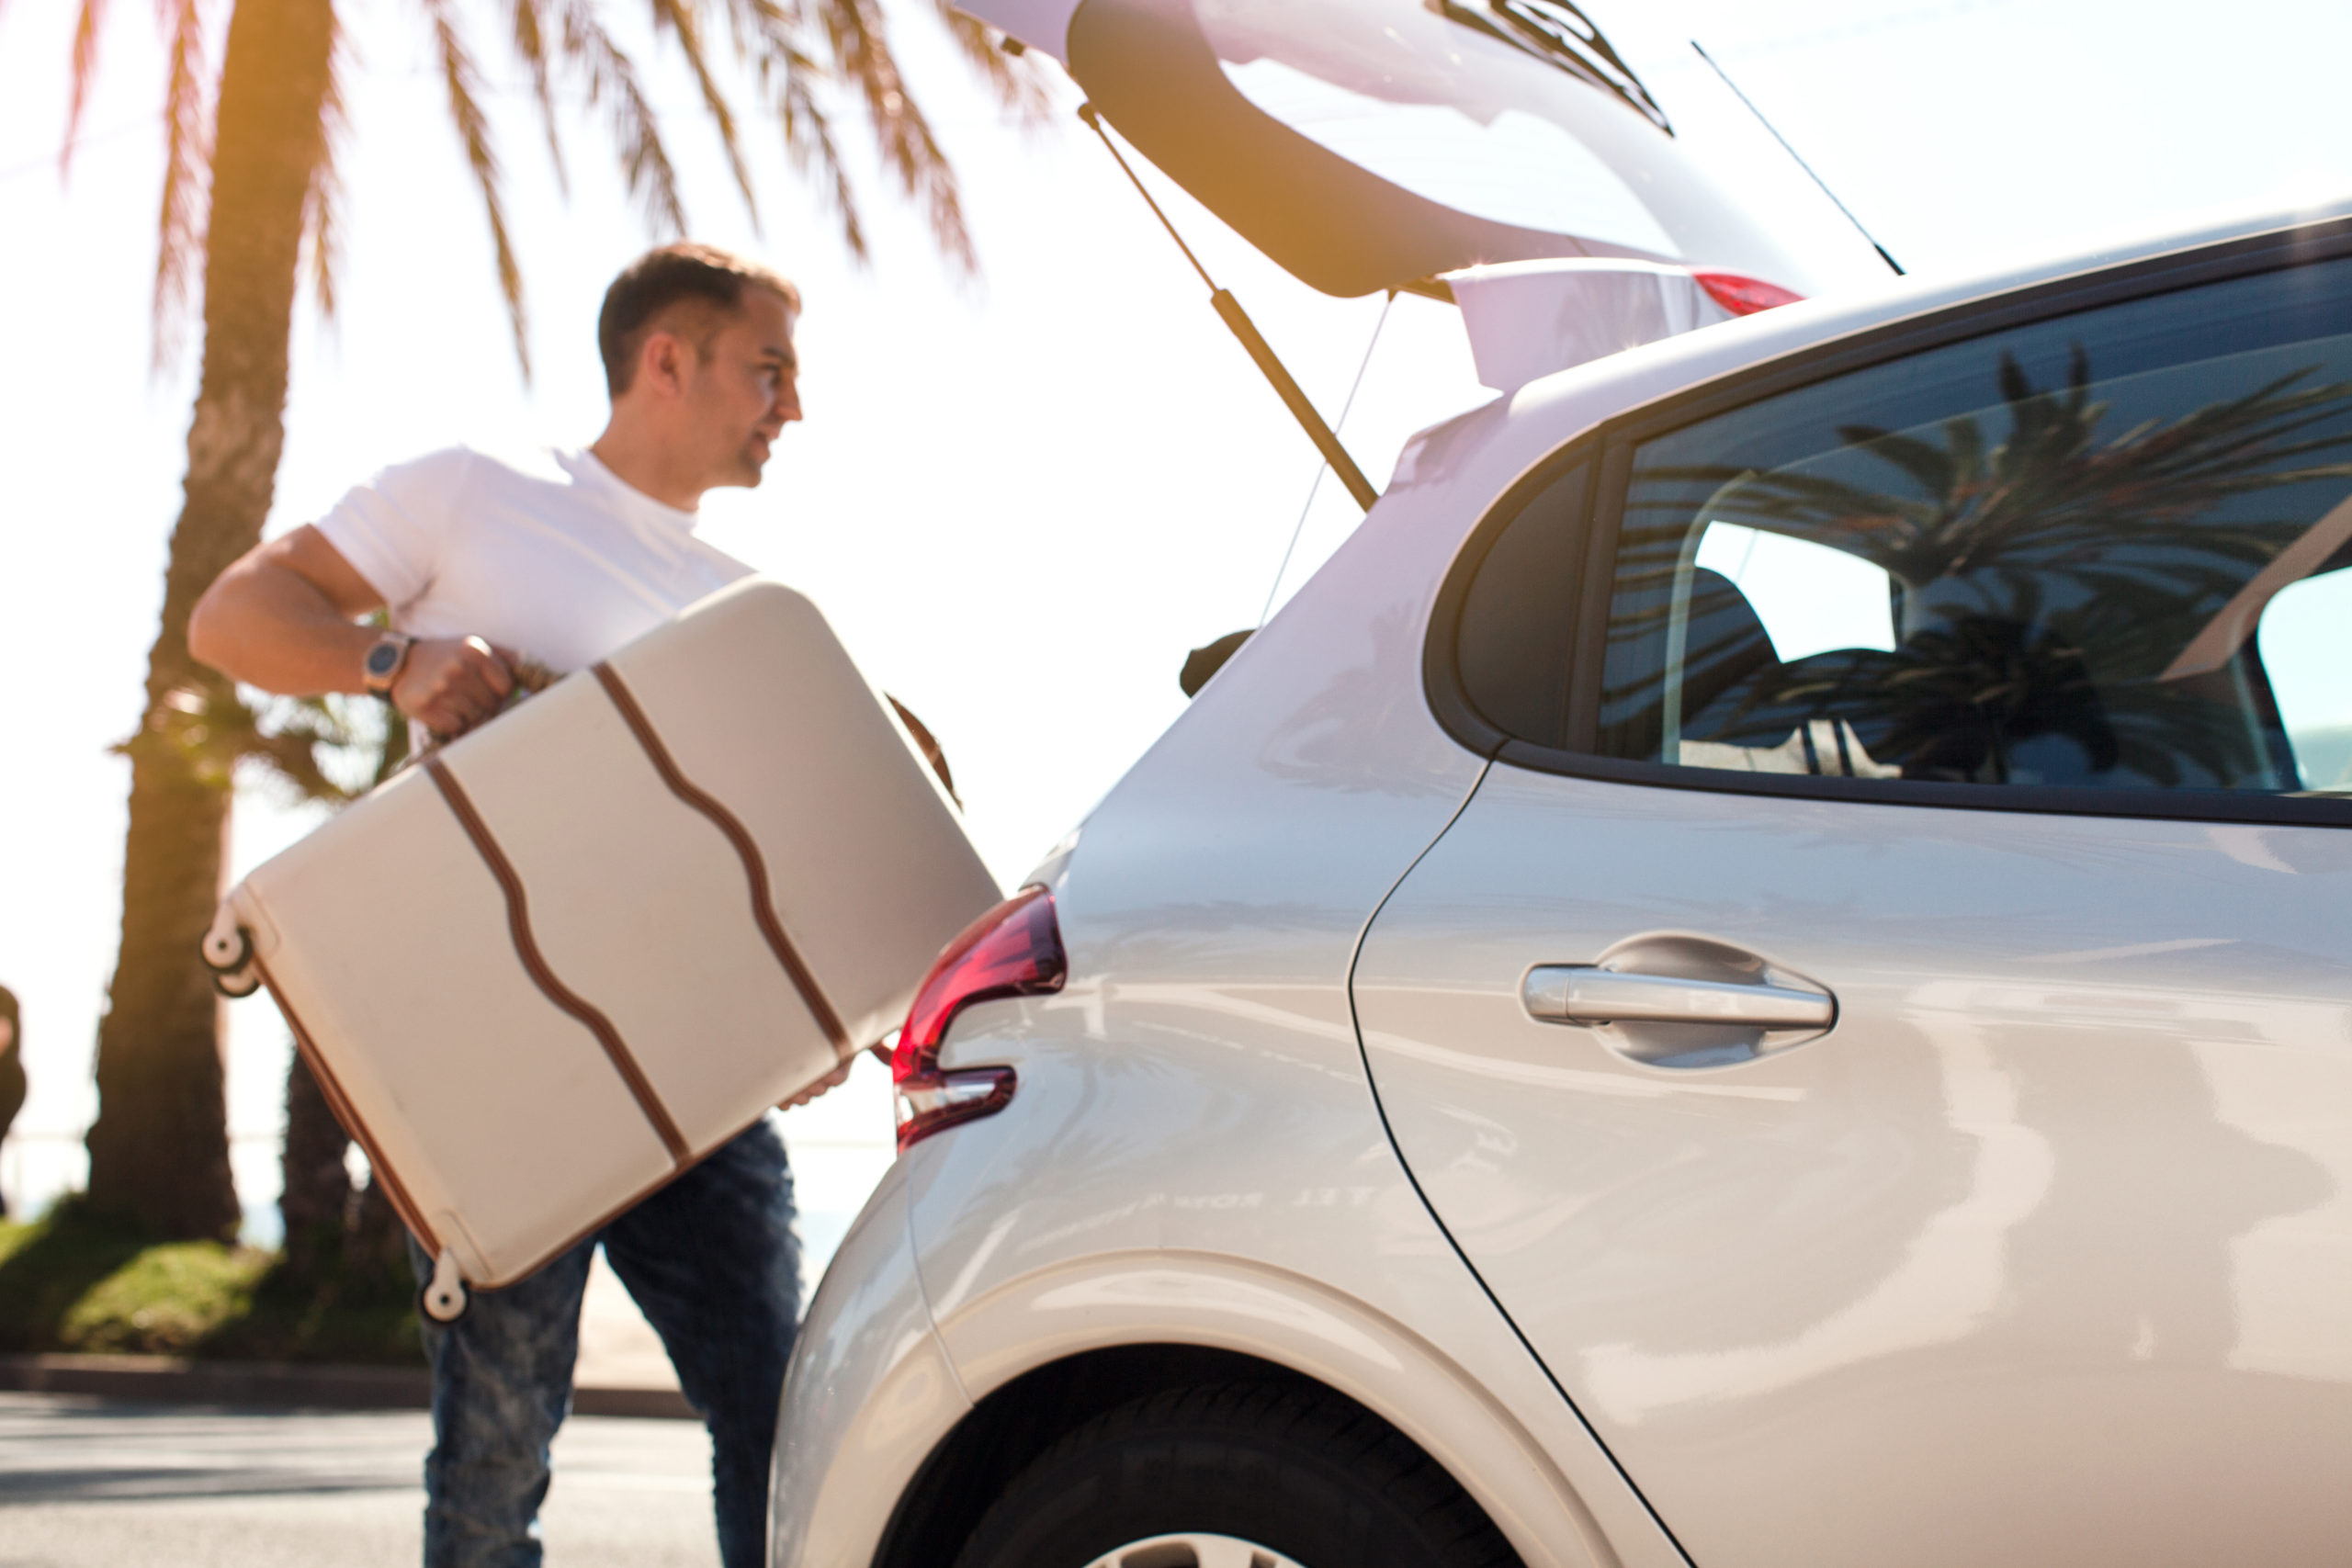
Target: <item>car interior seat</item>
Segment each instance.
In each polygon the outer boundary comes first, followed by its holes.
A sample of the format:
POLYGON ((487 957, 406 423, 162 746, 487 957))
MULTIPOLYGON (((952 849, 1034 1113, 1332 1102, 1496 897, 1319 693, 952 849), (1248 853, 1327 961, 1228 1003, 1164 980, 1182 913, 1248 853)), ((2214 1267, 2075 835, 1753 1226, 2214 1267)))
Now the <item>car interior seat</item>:
MULTIPOLYGON (((1619 589, 1611 601, 1611 638, 1602 703, 1603 750, 1612 756, 1657 758, 1662 747, 1668 622, 1671 608, 1671 579, 1662 579, 1654 585, 1619 589)), ((1705 568, 1693 568, 1685 628, 1681 704, 1684 734, 1692 735, 1692 716, 1713 710, 1727 694, 1755 685, 1781 665, 1766 627, 1745 594, 1723 574, 1705 568)))

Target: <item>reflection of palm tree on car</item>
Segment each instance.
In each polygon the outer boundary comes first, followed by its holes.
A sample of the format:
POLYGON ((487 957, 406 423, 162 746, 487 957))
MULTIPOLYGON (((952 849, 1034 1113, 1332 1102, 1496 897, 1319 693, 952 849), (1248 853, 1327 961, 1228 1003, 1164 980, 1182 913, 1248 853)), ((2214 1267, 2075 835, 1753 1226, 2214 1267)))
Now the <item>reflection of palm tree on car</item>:
MULTIPOLYGON (((1876 762, 1899 764, 1906 777, 1982 782, 2051 780, 2225 787, 2292 787, 2292 766, 2259 663, 2249 645, 2211 671, 2165 679, 2181 648, 2309 525, 2308 516, 2241 521, 2214 515, 2234 498, 2352 473, 2352 382, 2316 384, 2308 367, 2169 421, 2150 419, 2102 444, 2098 429, 2111 405, 2095 399, 2088 356, 2076 347, 2064 391, 2038 390, 2007 354, 1997 375, 2009 432, 1995 441, 1974 412, 1945 420, 1933 434, 1843 425, 1844 448, 1764 474, 1696 466, 1651 469, 1630 502, 1611 648, 1657 637, 1677 610, 1668 582, 1691 580, 1691 528, 1730 523, 1863 556, 1888 572, 1896 640, 1894 649, 1846 649, 1782 664, 1771 657, 1752 615, 1707 615, 1686 588, 1686 735, 1765 747, 1821 717, 1850 722, 1876 762), (1900 470, 1894 484, 1854 482, 1838 473, 1870 463, 1900 470), (1686 497, 1702 485, 1715 492, 1695 520, 1686 497)), ((1608 694, 1620 712, 1633 691, 1608 694)))

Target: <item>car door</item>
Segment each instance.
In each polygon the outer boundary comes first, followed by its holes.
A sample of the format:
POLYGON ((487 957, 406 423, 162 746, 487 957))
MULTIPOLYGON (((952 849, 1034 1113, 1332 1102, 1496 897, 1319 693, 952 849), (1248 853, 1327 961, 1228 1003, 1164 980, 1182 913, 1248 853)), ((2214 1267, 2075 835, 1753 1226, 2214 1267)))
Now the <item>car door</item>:
POLYGON ((1632 417, 1532 473, 1476 532, 1445 590, 1428 662, 1431 704, 1453 732, 1495 757, 1469 804, 1370 922, 1352 983, 1363 1043, 1397 1147, 1457 1247, 1665 1524, 1701 1567, 2342 1561, 2352 1540, 2352 262, 2334 231, 2245 243, 1987 302, 1849 343, 1632 417))

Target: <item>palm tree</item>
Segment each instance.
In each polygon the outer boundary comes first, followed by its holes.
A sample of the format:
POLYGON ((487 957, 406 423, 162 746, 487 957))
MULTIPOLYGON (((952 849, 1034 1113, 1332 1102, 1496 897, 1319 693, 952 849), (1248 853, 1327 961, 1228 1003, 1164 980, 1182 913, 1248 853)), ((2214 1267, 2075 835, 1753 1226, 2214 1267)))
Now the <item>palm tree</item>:
MULTIPOLYGON (((167 150, 154 300, 159 360, 200 294, 202 366, 187 446, 183 510, 172 533, 165 598, 137 730, 123 747, 132 764, 120 947, 97 1045, 100 1115, 89 1133, 89 1205, 169 1236, 221 1235, 238 1221, 228 1164, 217 1001, 195 953, 221 890, 230 798, 237 763, 254 756, 300 777, 316 773, 309 730, 264 726, 228 682, 190 659, 185 633, 191 606, 221 570, 258 541, 282 448, 291 318, 303 271, 325 309, 334 304, 340 20, 336 0, 232 0, 217 81, 205 53, 220 0, 163 0, 169 62, 164 119, 167 150)), ((797 171, 819 183, 851 252, 863 258, 867 245, 829 105, 842 92, 858 102, 902 195, 922 205, 941 251, 960 269, 975 265, 952 171, 899 69, 877 0, 646 0, 657 32, 684 58, 747 203, 754 195, 741 152, 742 122, 713 63, 731 57, 775 121, 797 171)), ((487 17, 502 28, 528 74, 560 171, 562 137, 555 92, 575 85, 611 122, 621 172, 656 232, 682 232, 685 218, 661 123, 634 60, 607 29, 605 0, 415 0, 485 211, 518 358, 528 375, 523 279, 503 214, 502 165, 480 100, 482 78, 465 23, 487 17)), ((1043 102, 1039 85, 982 28, 933 1, 964 52, 1011 108, 1034 115, 1043 102)), ((105 0, 84 0, 74 49, 68 151, 95 70, 105 0)))

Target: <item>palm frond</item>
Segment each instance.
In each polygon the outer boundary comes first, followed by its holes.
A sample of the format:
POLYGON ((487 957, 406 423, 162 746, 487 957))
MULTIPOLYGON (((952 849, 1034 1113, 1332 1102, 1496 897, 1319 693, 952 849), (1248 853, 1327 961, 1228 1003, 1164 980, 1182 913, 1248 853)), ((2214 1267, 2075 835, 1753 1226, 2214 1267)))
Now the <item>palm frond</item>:
POLYGON ((841 221, 844 246, 857 261, 865 262, 870 255, 853 183, 832 131, 831 118, 815 88, 825 69, 808 53, 802 40, 808 26, 802 0, 729 0, 729 16, 740 53, 747 60, 762 90, 768 95, 783 132, 786 153, 797 173, 818 179, 820 197, 841 221))
POLYGON ((1028 127, 1045 124, 1054 108, 1047 79, 1029 57, 1008 54, 995 30, 956 8, 954 0, 933 0, 941 20, 960 53, 994 93, 1016 123, 1028 127))
POLYGON ((356 792, 328 771, 323 753, 349 750, 360 740, 344 703, 316 698, 271 698, 259 709, 244 708, 240 716, 250 716, 244 730, 222 737, 236 745, 238 761, 257 763, 304 799, 340 804, 356 792))
POLYGON ((548 31, 542 0, 513 0, 512 24, 515 49, 530 73, 535 100, 538 107, 559 193, 568 198, 570 188, 554 101, 548 31))
MULTIPOLYGON (((164 115, 166 157, 159 215, 159 244, 152 308, 153 330, 153 367, 160 373, 176 361, 194 304, 209 214, 214 78, 205 56, 204 0, 158 0, 159 17, 168 33, 164 115)), ((77 37, 75 65, 78 117, 82 56, 77 37)), ((93 7, 85 3, 85 18, 93 7)))
POLYGON ((328 79, 322 103, 319 133, 304 201, 303 226, 312 283, 322 318, 333 320, 337 307, 336 281, 341 261, 341 207, 343 188, 335 159, 337 148, 348 124, 341 81, 344 48, 339 18, 334 18, 328 79))
POLYGON ((371 737, 363 732, 354 698, 246 696, 223 677, 206 671, 167 692, 151 707, 138 732, 111 750, 126 756, 146 751, 172 755, 189 776, 223 792, 234 787, 240 767, 254 763, 301 799, 338 803, 362 790, 371 760, 365 752, 371 737))
POLYGON ((871 256, 853 184, 831 129, 830 118, 810 86, 817 72, 813 62, 801 55, 793 68, 783 73, 779 109, 788 153, 796 168, 805 175, 820 176, 825 202, 841 223, 844 246, 856 260, 865 262, 871 256))
POLYGON ((796 50, 807 28, 806 0, 726 0, 730 31, 739 57, 751 65, 763 88, 774 89, 773 71, 784 53, 796 50))
POLYGON ((956 178, 926 119, 909 94, 885 33, 882 17, 874 0, 820 0, 821 23, 838 75, 861 91, 886 164, 897 175, 903 192, 924 206, 936 243, 967 276, 977 272, 977 256, 963 219, 956 178))
POLYGON ((590 107, 609 107, 628 186, 644 207, 650 226, 678 235, 685 230, 685 216, 673 168, 662 141, 657 115, 642 89, 634 63, 603 27, 592 0, 569 0, 564 11, 561 43, 564 53, 584 74, 590 107))
POLYGON ((757 202, 741 149, 733 107, 715 80, 705 55, 698 18, 691 0, 649 0, 657 34, 665 28, 675 36, 688 65, 696 79, 706 107, 715 125, 735 181, 756 229, 758 222, 757 202))
POLYGON ((107 0, 81 0, 72 46, 70 98, 64 140, 60 153, 60 177, 68 174, 78 131, 96 75, 107 0))
POLYGON ((424 7, 431 22, 453 118, 459 132, 469 164, 481 195, 493 243, 500 288, 508 311, 516 354, 526 383, 531 375, 521 274, 505 221, 499 164, 480 100, 481 75, 451 12, 450 0, 424 0, 424 7))

